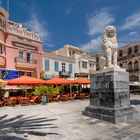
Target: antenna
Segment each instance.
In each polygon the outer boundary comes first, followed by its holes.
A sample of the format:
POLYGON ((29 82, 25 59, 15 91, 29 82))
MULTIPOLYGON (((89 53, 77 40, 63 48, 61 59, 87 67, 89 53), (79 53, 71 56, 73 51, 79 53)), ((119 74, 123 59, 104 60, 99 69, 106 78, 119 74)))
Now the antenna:
POLYGON ((9 14, 9 5, 10 1, 8 0, 7 1, 7 11, 9 14))

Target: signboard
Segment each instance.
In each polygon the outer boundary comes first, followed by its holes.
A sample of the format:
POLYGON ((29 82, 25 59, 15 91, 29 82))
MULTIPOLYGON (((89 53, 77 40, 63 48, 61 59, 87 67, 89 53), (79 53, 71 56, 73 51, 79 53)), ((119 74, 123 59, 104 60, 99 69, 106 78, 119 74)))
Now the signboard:
POLYGON ((62 78, 69 78, 71 76, 71 72, 69 72, 59 71, 59 77, 62 78))
POLYGON ((4 80, 8 80, 16 78, 20 77, 19 76, 19 72, 14 70, 3 70, 1 71, 2 75, 2 79, 4 80))
POLYGON ((88 75, 90 74, 84 73, 75 73, 75 77, 83 77, 88 78, 88 75))

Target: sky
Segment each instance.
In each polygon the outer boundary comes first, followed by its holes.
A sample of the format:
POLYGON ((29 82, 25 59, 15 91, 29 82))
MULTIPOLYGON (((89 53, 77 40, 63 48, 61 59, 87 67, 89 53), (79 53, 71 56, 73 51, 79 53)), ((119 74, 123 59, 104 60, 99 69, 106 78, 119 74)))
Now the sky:
MULTIPOLYGON (((63 47, 66 44, 73 45, 85 50, 88 52, 93 54, 100 51, 102 42, 102 38, 104 30, 106 26, 111 25, 115 26, 117 31, 117 36, 119 47, 139 41, 140 41, 140 0, 9 0, 9 4, 10 20, 17 22, 22 24, 31 30, 37 32, 42 33, 43 45, 44 50, 49 50, 53 51, 63 47)), ((7 0, 0 0, 0 5, 7 9, 7 0)))

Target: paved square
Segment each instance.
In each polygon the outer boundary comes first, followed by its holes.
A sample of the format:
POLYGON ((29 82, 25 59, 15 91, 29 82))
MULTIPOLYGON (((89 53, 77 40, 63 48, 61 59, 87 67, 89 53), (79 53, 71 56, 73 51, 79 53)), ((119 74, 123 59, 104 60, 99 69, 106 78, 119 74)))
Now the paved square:
POLYGON ((97 119, 84 116, 81 113, 88 104, 89 104, 89 100, 80 100, 64 102, 50 103, 46 105, 35 105, 25 106, 5 107, 1 107, 0 110, 1 113, 0 118, 0 140, 57 140, 140 140, 140 95, 132 95, 131 99, 134 107, 139 111, 139 115, 135 116, 135 120, 131 120, 127 123, 122 123, 117 125, 102 121, 97 119))

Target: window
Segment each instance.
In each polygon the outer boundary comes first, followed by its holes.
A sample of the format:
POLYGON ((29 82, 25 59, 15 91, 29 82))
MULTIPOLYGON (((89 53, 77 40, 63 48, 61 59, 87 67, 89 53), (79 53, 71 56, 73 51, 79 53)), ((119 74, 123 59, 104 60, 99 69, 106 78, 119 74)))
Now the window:
POLYGON ((0 54, 3 54, 3 47, 1 43, 0 46, 0 54))
POLYGON ((132 54, 132 48, 128 48, 128 54, 132 54))
POLYGON ((24 54, 23 50, 19 50, 19 59, 21 60, 25 57, 23 56, 24 54))
POLYGON ((87 69, 87 62, 83 61, 82 62, 82 68, 87 69))
POLYGON ((123 65, 121 62, 119 65, 122 69, 123 65))
POLYGON ((73 73, 72 72, 73 70, 72 69, 72 64, 69 64, 69 72, 73 73))
POLYGON ((65 63, 62 63, 62 71, 65 72, 65 63))
POLYGON ((138 46, 135 46, 134 49, 134 53, 137 53, 138 51, 138 46))
POLYGON ((28 76, 32 76, 32 72, 19 71, 19 77, 22 76, 27 75, 28 76))
POLYGON ((1 18, 0 20, 0 26, 4 28, 5 27, 4 22, 1 18))
POLYGON ((69 53, 70 57, 71 55, 71 50, 69 53))
POLYGON ((74 56, 75 52, 74 50, 72 54, 73 54, 74 56))
POLYGON ((28 76, 32 77, 32 73, 31 72, 27 72, 27 76, 28 76))
POLYGON ((0 54, 4 54, 5 50, 5 49, 4 45, 0 44, 0 54))
POLYGON ((58 66, 59 63, 55 61, 54 64, 54 71, 58 72, 59 70, 59 64, 58 66))
POLYGON ((119 50, 119 55, 121 58, 122 54, 122 50, 119 50))
POLYGON ((47 59, 45 59, 45 71, 49 71, 49 66, 50 68, 49 64, 49 60, 47 59))
POLYGON ((128 71, 132 71, 132 62, 129 62, 128 65, 128 71))
POLYGON ((134 64, 134 70, 136 70, 137 72, 138 68, 138 61, 135 61, 134 64))
POLYGON ((27 54, 25 55, 27 55, 26 59, 28 60, 26 61, 30 63, 31 61, 31 53, 27 52, 27 54))
POLYGON ((19 71, 19 77, 25 75, 25 72, 23 71, 19 71))

